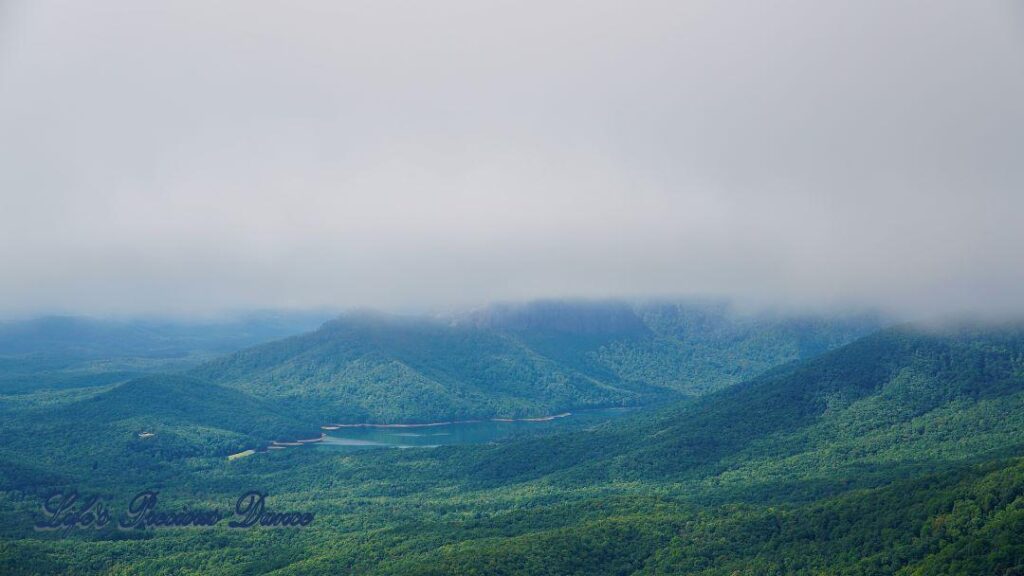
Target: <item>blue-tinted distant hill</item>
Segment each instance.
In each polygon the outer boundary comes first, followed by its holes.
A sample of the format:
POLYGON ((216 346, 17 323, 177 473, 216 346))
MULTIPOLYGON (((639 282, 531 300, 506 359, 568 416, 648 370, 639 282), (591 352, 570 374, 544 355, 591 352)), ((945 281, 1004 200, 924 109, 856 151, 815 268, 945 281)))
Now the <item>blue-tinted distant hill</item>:
POLYGON ((72 316, 49 316, 23 321, 0 323, 0 356, 10 356, 44 354, 83 358, 131 356, 155 357, 186 354, 195 351, 228 352, 267 341, 314 329, 331 315, 324 312, 266 312, 247 314, 219 320, 152 320, 140 319, 122 320, 72 316))
POLYGON ((161 320, 120 320, 62 316, 44 317, 25 321, 0 323, 0 394, 16 394, 42 390, 83 387, 121 382, 143 373, 179 370, 190 367, 215 356, 314 329, 330 316, 321 312, 264 312, 213 321, 161 320))

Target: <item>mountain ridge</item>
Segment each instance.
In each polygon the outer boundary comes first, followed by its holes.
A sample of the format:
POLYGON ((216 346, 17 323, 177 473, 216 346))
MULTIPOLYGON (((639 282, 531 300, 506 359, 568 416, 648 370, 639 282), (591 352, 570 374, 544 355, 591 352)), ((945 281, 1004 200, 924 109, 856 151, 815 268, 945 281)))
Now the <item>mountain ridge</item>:
POLYGON ((774 365, 814 354, 849 341, 875 327, 875 321, 860 318, 840 319, 741 318, 726 307, 705 308, 688 305, 632 305, 622 302, 577 302, 543 301, 519 305, 502 305, 452 318, 403 317, 363 311, 347 314, 325 323, 316 331, 239 352, 200 366, 189 373, 211 381, 275 399, 301 410, 315 412, 328 421, 395 423, 483 417, 525 417, 591 407, 653 404, 726 386, 774 365), (684 327, 697 314, 720 329, 714 340, 698 338, 699 330, 684 327), (685 338, 673 334, 673 330, 686 332, 685 338))

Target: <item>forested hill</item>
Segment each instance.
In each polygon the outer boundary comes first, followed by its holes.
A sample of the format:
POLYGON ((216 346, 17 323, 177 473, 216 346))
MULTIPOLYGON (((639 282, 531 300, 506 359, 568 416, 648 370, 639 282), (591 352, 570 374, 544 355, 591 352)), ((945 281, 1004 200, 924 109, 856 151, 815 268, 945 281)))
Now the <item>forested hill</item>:
POLYGON ((495 416, 537 416, 565 410, 614 405, 634 405, 699 394, 731 385, 779 364, 808 357, 846 343, 877 328, 878 319, 865 317, 831 318, 739 315, 724 304, 629 304, 617 302, 571 302, 550 301, 514 306, 497 306, 466 315, 440 319, 398 317, 369 313, 351 313, 325 324, 315 332, 248 349, 197 368, 193 375, 275 400, 305 414, 315 414, 327 421, 409 422, 495 416))
POLYGON ((247 449, 262 448, 272 441, 316 437, 320 432, 317 423, 298 421, 272 403, 235 390, 179 375, 154 375, 141 377, 80 398, 74 397, 59 403, 2 405, 0 430, 6 443, 0 452, 6 466, 0 472, 0 488, 38 483, 37 472, 46 470, 45 478, 88 471, 101 475, 116 472, 126 480, 130 477, 152 482, 163 464, 189 457, 210 456, 219 458, 247 449))
MULTIPOLYGON (((270 452, 230 462, 219 452, 189 451, 169 462, 148 450, 160 446, 126 436, 138 426, 129 415, 143 413, 147 424, 167 421, 169 438, 238 440, 266 428, 291 426, 274 402, 196 380, 137 381, 53 410, 41 407, 33 415, 56 414, 60 420, 44 435, 18 431, 16 452, 0 450, 5 466, 0 481, 0 572, 15 574, 352 574, 609 575, 856 574, 866 576, 1019 575, 1024 567, 1024 328, 1005 326, 928 330, 912 327, 890 328, 810 359, 781 366, 741 384, 576 431, 472 446, 352 452, 313 448, 270 452), (167 530, 129 537, 116 531, 78 531, 66 540, 32 531, 40 487, 68 485, 113 496, 157 484, 169 508, 196 501, 227 502, 253 485, 273 495, 275 504, 317 511, 317 523, 302 531, 242 532, 222 527, 210 532, 217 545, 196 547, 200 532, 167 530), (99 458, 129 455, 130 471, 94 465, 78 456, 61 468, 63 432, 79 434, 67 444, 81 453, 95 445, 99 458), (222 413, 231 410, 259 415, 259 425, 222 413), (120 421, 117 427, 86 423, 120 421), (212 404, 195 403, 208 394, 212 404)), ((390 340, 406 332, 372 321, 390 340)))
POLYGON ((810 360, 777 368, 749 381, 606 429, 562 436, 559 443, 529 443, 497 448, 531 454, 530 459, 508 454, 481 462, 481 476, 532 478, 553 474, 589 481, 669 479, 688 482, 688 490, 708 490, 737 497, 813 497, 900 474, 978 459, 1024 454, 1024 327, 967 328, 939 331, 902 327, 885 330, 810 360))

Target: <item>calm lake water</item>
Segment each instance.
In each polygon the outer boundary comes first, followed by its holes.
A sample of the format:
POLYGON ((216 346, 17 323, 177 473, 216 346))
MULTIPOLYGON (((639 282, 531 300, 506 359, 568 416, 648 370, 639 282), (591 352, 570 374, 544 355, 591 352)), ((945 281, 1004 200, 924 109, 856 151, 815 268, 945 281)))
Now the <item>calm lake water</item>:
POLYGON ((323 449, 352 449, 382 447, 408 448, 468 444, 483 444, 517 436, 540 434, 591 427, 634 412, 637 408, 608 408, 574 412, 568 415, 541 421, 504 421, 492 420, 444 424, 416 427, 391 428, 375 427, 351 427, 325 431, 326 437, 317 446, 323 449))

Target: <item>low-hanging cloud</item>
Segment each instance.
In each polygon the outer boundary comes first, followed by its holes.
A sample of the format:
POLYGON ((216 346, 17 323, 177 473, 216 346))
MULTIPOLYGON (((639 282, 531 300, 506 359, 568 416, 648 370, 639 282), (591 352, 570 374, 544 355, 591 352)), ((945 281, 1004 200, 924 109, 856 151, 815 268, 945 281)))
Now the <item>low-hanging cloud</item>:
POLYGON ((306 1, 165 2, 24 0, 0 4, 0 313, 204 313, 250 307, 362 306, 428 309, 532 298, 716 294, 757 305, 878 307, 910 315, 1024 313, 1024 160, 1024 11, 1012 1, 720 2, 306 1))

